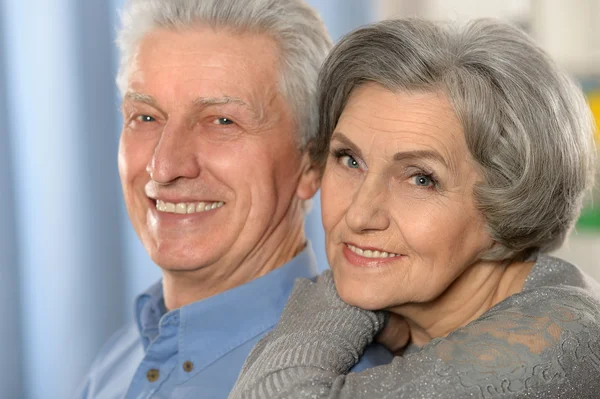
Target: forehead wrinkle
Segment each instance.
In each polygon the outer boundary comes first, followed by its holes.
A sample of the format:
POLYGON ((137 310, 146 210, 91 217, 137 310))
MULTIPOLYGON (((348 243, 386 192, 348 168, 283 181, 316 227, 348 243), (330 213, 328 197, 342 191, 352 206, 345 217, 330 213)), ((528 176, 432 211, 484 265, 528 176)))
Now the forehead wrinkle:
MULTIPOLYGON (((394 141, 397 148, 396 153, 392 156, 391 160, 396 161, 402 161, 410 159, 420 159, 427 158, 436 161, 450 171, 453 175, 457 175, 458 167, 453 151, 447 148, 447 144, 436 134, 430 131, 401 130, 392 127, 388 128, 383 128, 379 127, 376 129, 379 133, 402 134, 416 136, 416 139, 409 140, 410 144, 415 144, 419 146, 425 146, 431 148, 431 150, 404 150, 400 149, 402 140, 398 138, 393 138, 379 137, 380 139, 394 141), (433 146, 418 139, 422 136, 426 136, 430 139, 438 144, 438 146, 433 146), (441 152, 435 147, 439 146, 442 150, 441 152), (408 156, 413 152, 413 156, 408 156)), ((378 140, 377 134, 371 135, 370 149, 376 146, 375 142, 378 140)), ((410 122, 419 126, 423 126, 422 122, 410 122)), ((371 150, 365 152, 370 154, 371 150)), ((432 124, 432 126, 439 127, 439 126, 432 124)), ((345 137, 346 141, 350 141, 345 137)))
MULTIPOLYGON (((456 176, 461 169, 458 154, 462 152, 461 142, 465 144, 462 125, 457 119, 453 108, 448 104, 445 96, 438 93, 422 93, 427 95, 434 94, 433 98, 412 97, 408 99, 411 110, 399 108, 376 95, 372 102, 367 102, 356 97, 352 98, 343 113, 341 120, 347 118, 347 122, 360 130, 365 128, 376 134, 372 138, 371 148, 377 132, 378 133, 398 134, 402 137, 390 137, 390 141, 396 141, 397 152, 401 153, 407 150, 404 144, 408 144, 416 150, 424 151, 418 147, 428 147, 439 156, 430 154, 426 157, 438 162, 456 176)), ((399 97, 407 93, 393 93, 403 103, 405 99, 399 97)), ((420 156, 426 156, 425 152, 421 152, 420 156)))
POLYGON ((236 97, 228 96, 221 97, 200 97, 191 102, 195 105, 216 105, 229 104, 233 103, 245 106, 249 106, 245 101, 240 98, 236 97))

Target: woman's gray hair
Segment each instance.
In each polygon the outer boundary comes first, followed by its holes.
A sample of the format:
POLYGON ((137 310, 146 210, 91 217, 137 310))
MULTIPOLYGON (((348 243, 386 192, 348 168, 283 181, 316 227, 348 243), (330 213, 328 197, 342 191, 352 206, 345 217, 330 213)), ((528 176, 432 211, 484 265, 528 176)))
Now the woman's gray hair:
POLYGON ((302 147, 316 135, 318 119, 316 84, 319 69, 327 53, 331 47, 331 40, 322 21, 314 10, 301 0, 129 0, 121 15, 121 27, 118 33, 117 43, 120 50, 120 59, 117 83, 123 96, 126 90, 130 67, 138 44, 145 35, 156 28, 162 28, 183 30, 205 25, 215 28, 227 28, 241 33, 247 32, 267 34, 278 43, 281 63, 281 93, 288 102, 296 123, 300 143, 302 147))
POLYGON ((579 214, 583 195, 593 182, 595 151, 593 136, 595 126, 582 92, 527 35, 515 27, 493 20, 476 20, 462 26, 411 19, 385 21, 361 28, 347 35, 334 48, 326 60, 320 75, 320 129, 312 154, 315 160, 324 166, 331 135, 352 91, 363 83, 374 82, 392 91, 444 91, 449 98, 462 125, 470 153, 483 171, 483 181, 474 188, 475 200, 486 221, 490 235, 497 244, 483 257, 490 260, 523 260, 539 252, 547 252, 560 247, 579 214))

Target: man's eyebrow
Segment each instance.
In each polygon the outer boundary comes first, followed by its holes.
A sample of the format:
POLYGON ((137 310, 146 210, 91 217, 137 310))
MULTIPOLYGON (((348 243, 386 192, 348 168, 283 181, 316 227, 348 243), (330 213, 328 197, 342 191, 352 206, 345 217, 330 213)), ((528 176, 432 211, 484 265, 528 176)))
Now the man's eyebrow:
MULTIPOLYGON (((198 106, 210 106, 232 104, 240 105, 247 109, 254 114, 256 118, 260 120, 264 117, 263 112, 254 108, 241 98, 229 96, 223 96, 221 97, 199 97, 192 101, 192 104, 198 106)), ((136 92, 127 92, 124 97, 124 100, 129 100, 144 103, 158 108, 158 103, 155 98, 150 95, 136 92)))
POLYGON ((156 106, 157 104, 156 100, 151 96, 150 95, 134 92, 127 92, 124 97, 124 99, 127 99, 152 105, 156 106))
POLYGON ((257 110, 241 98, 229 96, 223 96, 221 97, 200 97, 191 102, 195 105, 202 106, 227 105, 228 104, 234 104, 239 105, 245 108, 254 114, 257 119, 261 120, 264 116, 262 110, 257 110))
MULTIPOLYGON (((228 96, 224 96, 222 97, 199 97, 191 102, 195 105, 201 105, 206 106, 213 105, 238 104, 246 107, 251 108, 245 101, 240 98, 228 96)), ((134 92, 127 92, 125 96, 126 99, 130 99, 134 101, 146 103, 152 105, 156 105, 157 101, 151 95, 134 92)))

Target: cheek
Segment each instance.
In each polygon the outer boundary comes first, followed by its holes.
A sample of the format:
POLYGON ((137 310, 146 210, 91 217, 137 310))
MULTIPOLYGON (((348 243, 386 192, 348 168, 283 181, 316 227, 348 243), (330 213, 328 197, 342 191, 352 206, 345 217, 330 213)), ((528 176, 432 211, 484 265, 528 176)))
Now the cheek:
POLYGON ((419 203, 405 203, 402 207, 398 206, 394 217, 401 228, 403 236, 411 250, 421 258, 438 259, 454 259, 460 263, 473 261, 485 247, 490 240, 479 215, 472 209, 467 209, 461 204, 454 204, 430 203, 423 201, 419 203))
POLYGON ((146 168, 152 157, 155 145, 154 141, 144 140, 137 140, 125 132, 121 136, 119 145, 118 158, 118 162, 119 172, 124 189, 142 176, 147 176, 146 168))
POLYGON ((353 194, 350 184, 334 172, 328 169, 326 169, 323 175, 321 183, 321 209, 323 226, 326 234, 329 235, 334 228, 339 225, 343 218, 347 209, 351 205, 353 194))

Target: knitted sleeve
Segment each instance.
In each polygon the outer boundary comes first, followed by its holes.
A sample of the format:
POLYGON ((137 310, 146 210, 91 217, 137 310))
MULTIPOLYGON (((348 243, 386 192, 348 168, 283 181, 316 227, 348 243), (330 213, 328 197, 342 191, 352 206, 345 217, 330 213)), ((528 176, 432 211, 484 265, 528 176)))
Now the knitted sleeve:
POLYGON ((248 359, 229 398, 426 398, 593 398, 600 397, 600 346, 598 320, 599 303, 585 292, 567 291, 556 288, 536 291, 535 295, 524 293, 512 297, 491 309, 478 319, 443 338, 434 339, 417 353, 395 358, 391 364, 370 369, 360 373, 347 373, 384 324, 384 313, 367 311, 345 304, 337 295, 330 270, 315 283, 303 279, 297 282, 278 326, 257 344, 248 359))

